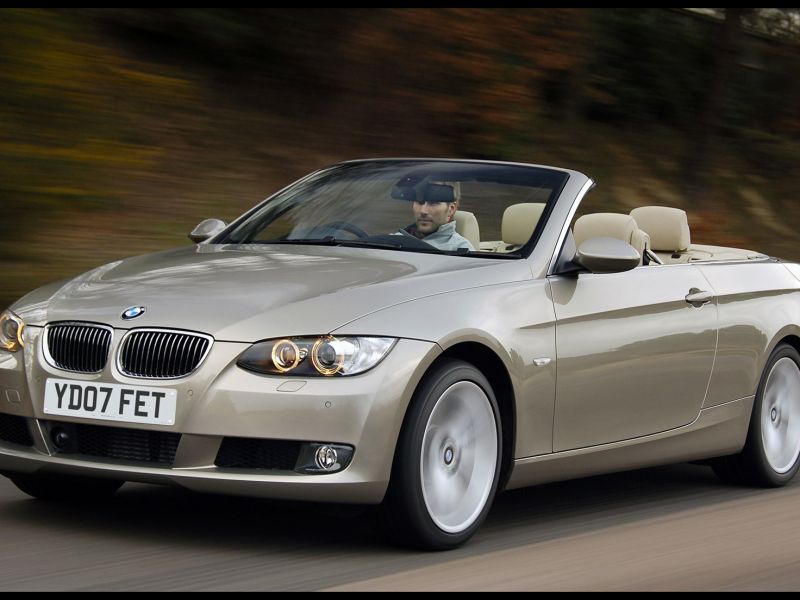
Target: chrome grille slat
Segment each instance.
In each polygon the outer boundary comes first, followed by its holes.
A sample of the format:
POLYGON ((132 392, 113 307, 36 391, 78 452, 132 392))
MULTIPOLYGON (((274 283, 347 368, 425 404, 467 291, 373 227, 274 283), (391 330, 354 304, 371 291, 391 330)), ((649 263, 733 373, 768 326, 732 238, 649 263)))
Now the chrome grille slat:
POLYGON ((197 354, 197 350, 202 340, 200 339, 192 340, 188 346, 186 357, 184 360, 186 362, 194 360, 197 354))
POLYGON ((88 362, 87 356, 88 352, 88 346, 90 330, 84 328, 80 331, 79 335, 80 355, 80 360, 81 370, 87 370, 88 362))
POLYGON ((169 365, 169 369, 170 373, 181 372, 181 362, 184 355, 187 339, 181 336, 176 336, 175 343, 175 348, 174 355, 169 365))
POLYGON ((87 365, 94 364, 93 356, 95 347, 94 347, 96 335, 96 331, 88 331, 87 334, 86 357, 87 365))
POLYGON ((156 335, 158 334, 153 334, 153 336, 150 340, 150 345, 151 359, 149 367, 150 372, 157 373, 161 369, 161 365, 156 359, 159 355, 157 350, 159 345, 162 340, 162 336, 156 335))
MULTIPOLYGON (((155 351, 156 355, 163 355, 164 349, 165 348, 167 339, 166 336, 161 336, 157 341, 155 351)), ((156 372, 156 377, 161 378, 165 377, 165 372, 162 365, 157 367, 156 372)))
POLYGON ((69 323, 55 323, 48 325, 47 329, 45 349, 45 358, 53 366, 63 370, 80 373, 100 373, 105 367, 111 344, 112 332, 110 327, 89 323, 69 323))
MULTIPOLYGON (((172 334, 165 334, 161 336, 161 338, 158 350, 160 356, 167 357, 172 356, 173 353, 172 342, 174 335, 172 334)), ((167 364, 167 359, 159 361, 159 362, 156 374, 158 378, 169 378, 170 374, 167 364)))
POLYGON ((191 340, 183 339, 179 343, 178 350, 178 354, 176 358, 174 369, 179 372, 181 368, 181 363, 183 358, 186 354, 188 343, 191 340))
MULTIPOLYGON (((70 342, 78 343, 76 339, 78 330, 75 326, 71 326, 66 330, 65 330, 63 339, 64 345, 65 357, 66 355, 67 346, 71 345, 70 342)), ((75 358, 75 364, 77 369, 77 358, 75 358)), ((66 368, 63 364, 62 362, 62 368, 66 368)))
POLYGON ((132 362, 131 374, 136 375, 141 374, 144 369, 145 345, 146 336, 134 336, 137 342, 136 349, 136 353, 132 362))
MULTIPOLYGON (((64 344, 64 353, 60 356, 66 356, 66 350, 69 345, 69 341, 73 341, 77 344, 77 340, 75 340, 77 329, 71 326, 64 330, 62 341, 64 344)), ((59 366, 66 368, 62 362, 59 366)), ((77 359, 73 359, 75 360, 75 365, 77 365, 77 359)))
MULTIPOLYGON (((135 366, 131 364, 130 366, 129 364, 129 368, 134 370, 135 366)), ((134 354, 137 356, 138 356, 138 354, 134 354)), ((134 341, 136 341, 135 339, 134 341)))
POLYGON ((142 337, 141 346, 141 360, 138 372, 141 376, 148 372, 149 368, 148 360, 151 360, 150 348, 150 344, 153 334, 148 332, 142 337))
POLYGON ((155 334, 150 332, 145 335, 142 343, 143 347, 142 364, 139 372, 143 375, 151 371, 151 366, 153 363, 155 358, 152 353, 152 347, 155 334))
POLYGON ((74 350, 75 348, 75 369, 79 371, 84 371, 82 357, 83 344, 82 339, 84 332, 82 328, 74 328, 73 332, 75 343, 74 350))
MULTIPOLYGON (((60 343, 60 353, 56 356, 64 356, 65 354, 67 345, 66 342, 67 339, 72 339, 70 333, 72 328, 70 327, 56 330, 55 331, 60 343)), ((63 368, 63 366, 54 355, 53 360, 54 364, 60 368, 63 368)))
POLYGON ((132 374, 139 375, 144 371, 146 351, 146 340, 147 334, 140 336, 134 336, 139 338, 138 340, 135 358, 133 365, 132 374))
POLYGON ((50 352, 51 354, 55 353, 60 355, 61 349, 61 335, 59 331, 55 330, 51 330, 49 333, 48 340, 51 347, 50 352))
POLYGON ((163 366, 158 358, 165 355, 161 349, 168 335, 160 335, 150 332, 142 335, 142 350, 146 355, 146 359, 141 370, 141 374, 149 373, 152 377, 159 378, 163 378, 163 366))
POLYGON ((94 358, 97 334, 97 330, 93 331, 89 331, 87 338, 87 358, 88 364, 94 364, 95 362, 94 358))
POLYGON ((129 332, 122 342, 118 359, 118 367, 121 372, 131 377, 154 379, 173 379, 187 376, 198 368, 207 355, 213 342, 213 338, 203 334, 163 329, 137 329, 129 332))
POLYGON ((148 344, 151 334, 147 333, 142 336, 140 347, 140 352, 138 364, 136 374, 141 375, 147 372, 148 344))
POLYGON ((191 340, 187 338, 183 338, 179 343, 178 352, 176 353, 174 369, 175 372, 181 372, 181 365, 186 354, 188 344, 191 340))
POLYGON ((103 352, 102 339, 103 337, 102 332, 98 331, 96 336, 95 347, 94 360, 99 361, 103 360, 103 352))
POLYGON ((169 334, 165 336, 167 350, 165 354, 165 359, 162 364, 162 368, 165 378, 169 378, 172 372, 171 365, 177 353, 177 344, 180 338, 179 338, 173 334, 169 334))

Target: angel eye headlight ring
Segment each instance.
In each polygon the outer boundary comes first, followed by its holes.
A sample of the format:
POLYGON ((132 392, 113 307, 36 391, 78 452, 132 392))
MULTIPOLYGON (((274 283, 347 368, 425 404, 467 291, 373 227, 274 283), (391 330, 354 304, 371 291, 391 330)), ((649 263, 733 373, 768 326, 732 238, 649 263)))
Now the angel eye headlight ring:
POLYGON ((273 347, 271 354, 273 364, 277 370, 284 373, 292 370, 298 365, 301 359, 301 352, 296 343, 288 339, 283 339, 276 343, 273 347))
POLYGON ((23 334, 25 326, 24 321, 14 313, 9 310, 5 310, 0 315, 0 348, 11 352, 15 352, 21 349, 24 345, 24 338, 23 334))
POLYGON ((344 356, 338 351, 334 345, 334 340, 331 338, 320 338, 314 345, 311 352, 311 358, 313 366, 321 375, 330 376, 337 374, 342 369, 344 362, 344 356))

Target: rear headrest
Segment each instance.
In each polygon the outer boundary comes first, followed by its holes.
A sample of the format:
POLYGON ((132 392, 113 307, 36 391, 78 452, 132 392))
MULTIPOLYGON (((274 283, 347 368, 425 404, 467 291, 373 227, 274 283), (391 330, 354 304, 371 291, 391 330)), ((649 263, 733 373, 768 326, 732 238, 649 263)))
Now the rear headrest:
POLYGON ((505 211, 503 217, 501 234, 503 242, 510 245, 524 245, 531 237, 536 227, 545 207, 545 203, 520 203, 509 206, 505 211))
POLYGON ((635 233, 638 229, 636 221, 629 215, 613 213, 596 213, 585 215, 577 219, 573 227, 573 233, 577 247, 586 240, 595 237, 609 237, 616 238, 631 244, 635 233))
POLYGON ((676 208, 656 206, 637 207, 629 214, 634 218, 639 227, 650 235, 651 247, 654 251, 670 252, 681 252, 687 250, 690 244, 690 232, 686 212, 676 208))
POLYGON ((461 235, 468 240, 475 250, 480 249, 480 239, 479 226, 476 218, 473 213, 459 210, 455 212, 454 218, 456 225, 456 231, 461 235))

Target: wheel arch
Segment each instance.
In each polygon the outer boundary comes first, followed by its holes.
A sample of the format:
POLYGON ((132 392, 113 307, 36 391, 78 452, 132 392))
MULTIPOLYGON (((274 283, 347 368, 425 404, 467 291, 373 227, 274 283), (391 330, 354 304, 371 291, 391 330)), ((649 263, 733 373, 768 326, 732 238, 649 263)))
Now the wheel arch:
POLYGON ((780 344, 785 343, 791 346, 800 352, 800 326, 794 325, 789 325, 776 332, 772 337, 763 354, 759 359, 756 383, 756 387, 763 373, 769 359, 772 354, 780 344))
POLYGON ((800 353, 800 331, 796 332, 790 333, 779 339, 773 343, 770 349, 770 354, 776 347, 782 343, 785 343, 795 348, 800 353))

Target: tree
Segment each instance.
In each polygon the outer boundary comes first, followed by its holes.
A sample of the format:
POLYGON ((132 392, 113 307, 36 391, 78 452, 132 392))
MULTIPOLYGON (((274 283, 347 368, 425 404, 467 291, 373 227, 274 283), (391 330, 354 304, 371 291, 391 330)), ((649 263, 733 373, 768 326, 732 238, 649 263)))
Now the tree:
POLYGON ((716 36, 714 54, 705 103, 693 140, 693 149, 688 156, 687 175, 687 192, 692 200, 701 203, 708 198, 708 183, 714 164, 714 150, 722 117, 724 104, 729 88, 729 82, 735 66, 740 43, 742 17, 752 10, 747 8, 726 8, 724 21, 716 36))

